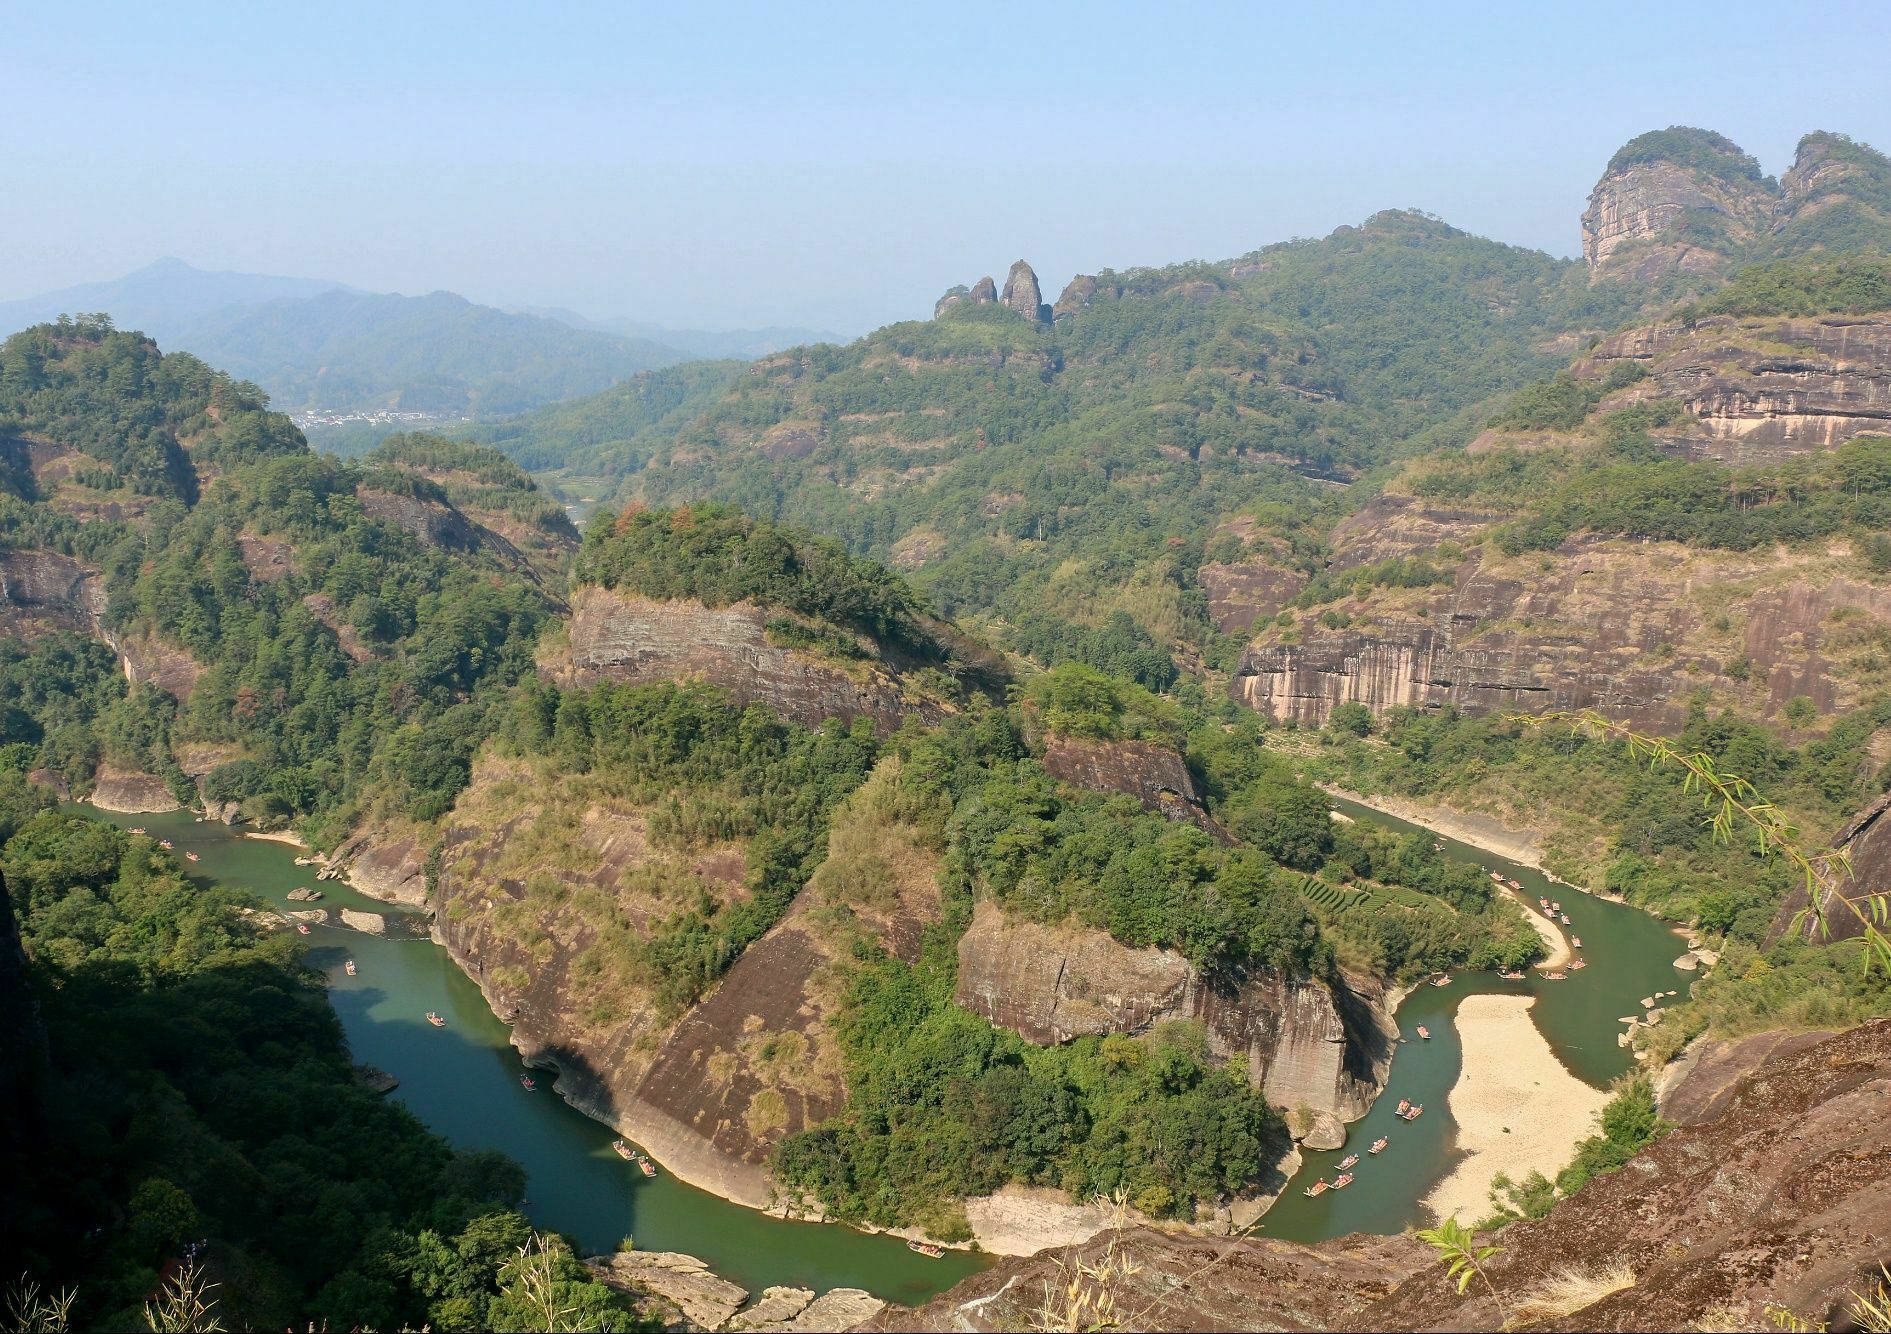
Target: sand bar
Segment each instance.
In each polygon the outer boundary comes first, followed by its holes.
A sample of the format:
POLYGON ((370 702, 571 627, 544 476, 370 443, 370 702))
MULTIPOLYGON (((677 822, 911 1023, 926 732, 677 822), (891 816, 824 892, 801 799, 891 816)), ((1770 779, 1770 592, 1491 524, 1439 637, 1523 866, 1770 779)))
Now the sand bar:
POLYGON ((1551 1177, 1572 1159, 1577 1142, 1595 1131, 1598 1115, 1610 1095, 1577 1079, 1564 1068, 1530 1017, 1533 996, 1473 995, 1461 1001, 1456 1024, 1463 1048, 1463 1069, 1447 1100, 1457 1128, 1457 1148, 1466 1155, 1423 1201, 1440 1219, 1456 1215, 1468 1225, 1488 1216, 1491 1178, 1501 1172, 1518 1181, 1534 1170, 1551 1177))
POLYGON ((1573 960, 1574 955, 1566 937, 1560 928, 1537 910, 1537 905, 1530 902, 1527 896, 1506 886, 1502 886, 1503 892, 1522 907, 1524 916, 1542 940, 1546 952, 1545 957, 1537 966, 1544 969, 1562 969, 1573 960))

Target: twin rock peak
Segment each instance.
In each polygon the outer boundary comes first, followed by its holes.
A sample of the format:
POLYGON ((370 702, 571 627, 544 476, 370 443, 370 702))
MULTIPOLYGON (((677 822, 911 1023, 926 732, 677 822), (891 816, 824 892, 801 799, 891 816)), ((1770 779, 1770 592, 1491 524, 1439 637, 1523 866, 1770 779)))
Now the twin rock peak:
POLYGON ((951 307, 962 304, 978 305, 997 304, 1038 323, 1051 323, 1053 309, 1043 301, 1037 276, 1029 264, 1020 258, 1011 267, 1001 293, 991 276, 985 276, 969 288, 962 285, 951 288, 935 304, 935 318, 951 307))

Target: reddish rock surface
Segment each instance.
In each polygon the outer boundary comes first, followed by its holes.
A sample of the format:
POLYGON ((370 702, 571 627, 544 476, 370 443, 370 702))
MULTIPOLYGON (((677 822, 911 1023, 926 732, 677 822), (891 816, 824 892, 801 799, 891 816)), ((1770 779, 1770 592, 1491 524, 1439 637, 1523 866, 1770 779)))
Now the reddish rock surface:
POLYGON ((1210 977, 1173 950, 1125 947, 1104 931, 1072 925, 1044 926, 1008 916, 992 902, 981 902, 961 942, 955 1003, 1038 1044, 1060 1043, 1085 1034, 1143 1033, 1168 1020, 1200 1020, 1216 1055, 1245 1059, 1250 1076, 1273 1104, 1290 1110, 1302 1106, 1350 1120, 1364 1114, 1384 1083, 1397 1033, 1376 991, 1335 990, 1312 978, 1290 978, 1270 969, 1236 970, 1210 977))
POLYGON ((544 674, 561 685, 578 686, 604 680, 637 684, 696 679, 727 689, 739 704, 762 703, 804 726, 817 726, 830 716, 848 720, 868 716, 882 735, 892 732, 910 715, 934 724, 944 719, 948 710, 936 701, 909 696, 895 675, 872 662, 833 664, 805 652, 769 644, 764 626, 774 612, 747 603, 713 609, 691 601, 660 601, 590 586, 575 594, 568 630, 569 649, 541 666, 544 674))

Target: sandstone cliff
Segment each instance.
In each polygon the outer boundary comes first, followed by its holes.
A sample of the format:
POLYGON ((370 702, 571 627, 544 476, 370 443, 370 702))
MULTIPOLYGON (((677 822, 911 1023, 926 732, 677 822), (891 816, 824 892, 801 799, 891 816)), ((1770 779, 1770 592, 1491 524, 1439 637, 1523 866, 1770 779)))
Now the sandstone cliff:
MULTIPOLYGON (((664 1009, 637 950, 679 908, 705 895, 727 906, 747 897, 748 847, 742 839, 685 848, 652 833, 648 810, 604 781, 577 774, 559 777, 487 755, 447 822, 435 898, 435 937, 481 988, 527 1062, 558 1071, 556 1090, 577 1108, 633 1137, 679 1178, 755 1208, 773 1199, 764 1164, 781 1139, 840 1111, 845 1097, 840 1054, 829 1030, 856 942, 913 958, 926 922, 938 919, 936 859, 904 828, 838 814, 831 832, 828 859, 782 920, 746 950, 704 999, 676 1014, 664 1009)), ((869 783, 893 781, 898 761, 890 759, 869 783)))
MULTIPOLYGON (((1887 1254, 1882 1211, 1891 1178, 1882 1124, 1891 1106, 1891 1021, 1879 1021, 1768 1061, 1738 1083, 1709 1121, 1677 1129, 1615 1174, 1596 1179, 1541 1220, 1506 1227, 1488 1269, 1509 1308, 1531 1310, 1530 1328, 1600 1330, 1772 1327, 1771 1305, 1817 1324, 1842 1317, 1849 1291, 1873 1278, 1887 1254), (1585 1305, 1534 1305, 1566 1271, 1595 1276, 1626 1269, 1628 1285, 1595 1284, 1585 1305)), ((1123 1234, 1117 1241, 1140 1266, 1118 1298, 1146 1329, 1497 1330, 1504 1321, 1481 1284, 1461 1294, 1431 1250, 1410 1237, 1347 1237, 1309 1247, 1269 1240, 1189 1238, 1144 1229, 1123 1234)), ((915 1311, 891 1307, 867 1328, 993 1330, 1023 1327, 1042 1300, 1045 1280, 1061 1291, 1067 1257, 1049 1255, 1000 1263, 915 1311)), ((1100 1237, 1082 1252, 1093 1262, 1110 1242, 1100 1237)))
POLYGON ((838 661, 770 642, 767 624, 778 613, 746 602, 718 609, 687 601, 660 601, 588 586, 574 594, 566 646, 551 650, 541 664, 541 674, 563 686, 581 686, 603 680, 639 684, 694 678, 727 689, 739 704, 760 703, 803 725, 816 726, 829 717, 870 719, 883 735, 896 729, 908 716, 939 723, 952 709, 951 701, 926 692, 879 661, 867 658, 838 661))
POLYGON ((1632 363, 1646 371, 1646 379, 1604 401, 1603 411, 1656 399, 1677 400, 1686 410, 1679 426, 1654 430, 1656 442, 1677 456, 1744 466, 1775 463, 1797 455, 1833 450, 1861 432, 1891 433, 1891 315, 1865 315, 1794 319, 1711 318, 1692 325, 1673 322, 1635 329, 1603 342, 1575 371, 1579 378, 1600 376, 1617 364, 1632 363))
POLYGON ((956 1003, 1039 1044, 1061 1043, 1079 1036, 1112 1033, 1141 1034, 1170 1019, 1201 1021, 1215 1055, 1246 1060, 1250 1078, 1276 1106, 1289 1110, 1303 1106, 1347 1121, 1363 1116, 1385 1082, 1397 1036, 1384 995, 1376 987, 1334 988, 1316 979, 1290 978, 1269 969, 1238 970, 1206 977, 1178 952, 1153 948, 1133 949, 1119 944, 1103 931, 1070 925, 1049 927, 1007 917, 995 904, 979 903, 972 924, 960 941, 956 1003))
POLYGON ((1321 725, 1335 705, 1355 700, 1375 710, 1453 706, 1468 713, 1595 707, 1648 729, 1671 730, 1684 721, 1690 697, 1705 687, 1719 702, 1774 717, 1792 697, 1806 696, 1823 711, 1849 707, 1862 697, 1873 627, 1891 618, 1891 590, 1871 585, 1843 547, 1738 553, 1622 539, 1571 537, 1550 555, 1507 558, 1488 545, 1468 545, 1496 516, 1435 508, 1409 498, 1386 496, 1342 523, 1334 534, 1334 569, 1354 568, 1414 549, 1433 552, 1455 533, 1465 549, 1449 567, 1449 583, 1414 589, 1382 589, 1334 604, 1350 621, 1337 629, 1307 615, 1290 631, 1270 624, 1240 659, 1231 688, 1237 697, 1274 719, 1321 725))
POLYGON ((1726 271, 1736 255, 1769 225, 1778 188, 1763 177, 1756 162, 1723 136, 1684 126, 1639 136, 1616 154, 1592 193, 1582 220, 1582 249, 1593 279, 1608 277, 1651 283, 1678 271, 1693 275, 1726 271))

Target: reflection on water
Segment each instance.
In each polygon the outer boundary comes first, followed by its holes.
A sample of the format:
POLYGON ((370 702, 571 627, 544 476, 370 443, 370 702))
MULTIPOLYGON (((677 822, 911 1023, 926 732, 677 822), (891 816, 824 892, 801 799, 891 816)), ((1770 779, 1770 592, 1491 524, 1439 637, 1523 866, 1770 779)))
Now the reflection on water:
MULTIPOLYGON (((661 1174, 648 1181, 609 1149, 616 1132, 570 1108, 553 1090, 550 1072, 537 1072, 537 1091, 526 1091, 517 1080, 525 1068, 477 988, 441 948, 425 940, 393 940, 317 925, 306 939, 308 961, 324 972, 355 1061, 388 1071, 401 1081, 393 1096, 457 1147, 500 1150, 521 1163, 528 1173, 528 1213, 539 1225, 571 1235, 588 1251, 609 1251, 628 1236, 643 1250, 687 1252, 756 1293, 766 1286, 859 1287, 900 1303, 919 1303, 982 1267, 986 1259, 954 1251, 935 1261, 912 1253, 901 1240, 834 1226, 787 1222, 738 1206, 661 1174), (433 1028, 424 1017, 431 1009, 447 1019, 445 1028, 433 1028), (344 972, 350 957, 358 965, 355 977, 344 972)), ((190 814, 118 815, 87 809, 87 813, 173 840, 178 854, 197 852, 201 862, 180 864, 190 875, 247 888, 281 907, 399 911, 336 882, 315 882, 314 868, 294 866, 297 849, 287 844, 235 836, 221 824, 197 822, 190 814), (325 897, 317 904, 290 903, 286 893, 299 886, 320 888, 325 897)))
MULTIPOLYGON (((1685 977, 1671 966, 1683 948, 1668 926, 1644 913, 1552 882, 1540 872, 1445 838, 1443 854, 1518 879, 1531 903, 1543 895, 1561 903, 1573 924, 1564 930, 1582 938, 1587 966, 1556 982, 1536 977, 1509 983, 1490 973, 1460 973, 1448 987, 1420 986, 1396 1014, 1405 1042, 1398 1049, 1386 1091, 1366 1117, 1350 1127, 1348 1147, 1331 1153, 1305 1152, 1305 1167, 1264 1220, 1260 1231, 1279 1238, 1312 1241, 1354 1232, 1391 1233, 1431 1222, 1420 1201, 1449 1172, 1456 1150, 1447 1097, 1462 1067, 1462 1048, 1454 1020, 1464 996, 1489 993, 1536 995, 1531 1017, 1567 1069, 1589 1084, 1602 1088, 1633 1065, 1631 1053, 1617 1044, 1621 1016, 1638 1012, 1638 1000, 1658 989, 1685 988, 1685 977), (1350 1187, 1309 1199, 1302 1190, 1316 1180, 1335 1178, 1339 1159, 1354 1152, 1362 1155, 1350 1187), (1424 1115, 1410 1124, 1394 1115, 1400 1099, 1424 1104, 1424 1115), (1367 1156, 1366 1147, 1383 1135, 1390 1142, 1382 1155, 1367 1156), (1421 1024, 1432 1034, 1429 1042, 1416 1036, 1421 1024)), ((1418 827, 1352 802, 1335 798, 1336 807, 1356 819, 1403 833, 1418 827)), ((1572 1141, 1591 1129, 1572 1126, 1572 1141)))

